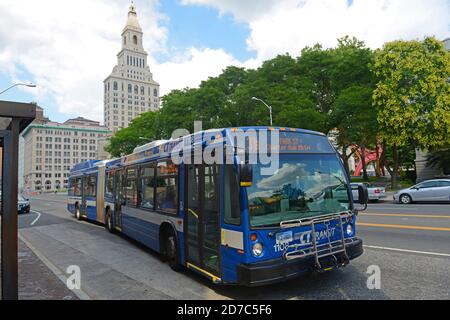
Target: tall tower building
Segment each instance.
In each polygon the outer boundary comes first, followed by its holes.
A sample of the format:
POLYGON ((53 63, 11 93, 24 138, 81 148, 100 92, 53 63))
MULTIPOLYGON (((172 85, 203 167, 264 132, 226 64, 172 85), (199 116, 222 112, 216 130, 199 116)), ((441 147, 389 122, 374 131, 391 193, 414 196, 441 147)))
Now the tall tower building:
POLYGON ((117 132, 119 129, 128 127, 132 120, 144 112, 151 111, 156 111, 159 107, 159 84, 153 80, 153 76, 147 63, 147 53, 143 47, 143 32, 138 20, 136 10, 133 3, 129 9, 127 23, 122 33, 122 50, 117 54, 118 62, 111 74, 104 80, 104 118, 105 126, 113 133, 117 132))

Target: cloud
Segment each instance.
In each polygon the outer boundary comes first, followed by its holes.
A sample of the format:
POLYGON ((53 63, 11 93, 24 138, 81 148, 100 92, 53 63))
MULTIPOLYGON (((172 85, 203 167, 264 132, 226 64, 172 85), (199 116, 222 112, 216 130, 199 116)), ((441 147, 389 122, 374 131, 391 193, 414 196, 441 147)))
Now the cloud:
POLYGON ((180 89, 188 87, 196 87, 200 85, 201 81, 205 80, 209 77, 218 76, 227 66, 234 65, 238 66, 243 64, 221 49, 213 49, 205 48, 201 49, 190 47, 187 51, 167 62, 160 64, 154 64, 153 71, 158 76, 158 80, 161 84, 161 93, 166 95, 172 88, 180 89))
MULTIPOLYGON (((250 31, 247 41, 248 49, 257 51, 257 57, 244 61, 239 61, 222 49, 199 48, 191 47, 175 53, 167 45, 170 36, 164 24, 170 19, 159 11, 160 0, 136 0, 139 19, 144 31, 144 45, 149 54, 149 63, 155 78, 161 85, 161 94, 166 93, 173 89, 198 86, 202 80, 218 75, 228 64, 256 69, 262 61, 287 52, 296 57, 304 46, 321 43, 327 47, 334 46, 337 38, 349 34, 364 40, 372 49, 381 46, 383 42, 400 38, 405 39, 422 38, 429 34, 443 39, 449 36, 448 22, 450 18, 449 1, 442 0, 354 0, 350 7, 347 0, 263 0, 253 1, 231 0, 180 0, 182 4, 214 7, 221 14, 231 13, 236 19, 249 25, 250 31), (157 55, 168 57, 163 63, 154 59, 157 55)), ((8 75, 13 81, 35 81, 39 87, 32 90, 38 102, 50 97, 54 100, 60 113, 70 116, 79 115, 102 121, 103 107, 103 82, 116 63, 116 57, 121 45, 120 35, 125 23, 129 0, 76 0, 69 1, 47 0, 2 0, 0 4, 0 73, 8 75)))
MULTIPOLYGON (((121 41, 120 35, 126 22, 126 17, 129 1, 86 0, 68 1, 46 0, 35 1, 19 0, 3 0, 0 4, 0 72, 8 74, 14 82, 21 79, 22 71, 32 76, 38 85, 36 89, 37 102, 49 96, 55 101, 59 112, 69 115, 80 115, 101 121, 103 111, 103 81, 111 71, 116 62, 116 53, 120 51, 121 41)), ((146 31, 145 40, 150 55, 166 50, 167 30, 157 23, 166 18, 159 14, 156 9, 158 2, 154 0, 146 1, 137 1, 142 17, 141 24, 146 31)))
POLYGON ((248 48, 257 52, 257 60, 261 61, 286 52, 298 57, 302 48, 320 43, 327 47, 335 46, 338 38, 346 35, 355 36, 364 41, 372 48, 381 47, 384 42, 400 39, 408 40, 433 35, 442 39, 448 37, 449 33, 450 9, 448 0, 353 0, 350 6, 348 0, 295 0, 261 1, 256 2, 233 0, 181 0, 185 4, 204 5, 217 8, 221 14, 230 13, 239 21, 243 20, 249 24, 251 33, 247 40, 248 48))
POLYGON ((186 5, 194 5, 212 7, 218 9, 221 15, 227 13, 232 13, 239 21, 248 22, 253 20, 263 15, 269 14, 274 8, 283 7, 290 3, 295 2, 295 0, 280 0, 276 1, 272 0, 245 1, 241 0, 181 0, 180 3, 186 5))

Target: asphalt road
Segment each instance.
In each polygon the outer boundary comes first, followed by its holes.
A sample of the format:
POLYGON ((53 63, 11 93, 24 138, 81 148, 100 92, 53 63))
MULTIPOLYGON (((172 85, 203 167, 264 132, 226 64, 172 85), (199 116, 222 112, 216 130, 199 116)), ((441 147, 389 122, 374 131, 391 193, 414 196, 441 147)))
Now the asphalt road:
POLYGON ((364 240, 365 253, 345 268, 326 273, 304 276, 284 283, 258 288, 248 288, 233 286, 217 286, 200 276, 188 270, 176 274, 160 260, 157 254, 123 237, 109 234, 100 226, 84 222, 76 222, 66 210, 65 196, 47 195, 32 199, 32 213, 19 218, 20 236, 35 252, 58 272, 64 275, 69 265, 79 265, 82 272, 82 295, 94 299, 294 299, 450 299, 450 278, 448 274, 450 267, 450 204, 416 204, 405 206, 388 202, 370 204, 367 211, 361 212, 358 218, 358 235, 364 240), (371 290, 367 288, 368 268, 374 265, 379 266, 381 273, 381 290, 371 290))

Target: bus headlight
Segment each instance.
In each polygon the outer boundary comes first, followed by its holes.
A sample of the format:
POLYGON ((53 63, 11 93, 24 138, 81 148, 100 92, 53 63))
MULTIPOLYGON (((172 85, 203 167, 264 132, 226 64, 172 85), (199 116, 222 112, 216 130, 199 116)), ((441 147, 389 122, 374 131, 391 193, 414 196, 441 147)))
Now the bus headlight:
POLYGON ((347 224, 347 228, 346 231, 348 236, 351 236, 353 233, 353 228, 351 224, 349 224, 348 226, 347 224))
POLYGON ((255 243, 252 248, 252 252, 255 257, 260 257, 262 255, 263 251, 263 245, 260 243, 255 243))

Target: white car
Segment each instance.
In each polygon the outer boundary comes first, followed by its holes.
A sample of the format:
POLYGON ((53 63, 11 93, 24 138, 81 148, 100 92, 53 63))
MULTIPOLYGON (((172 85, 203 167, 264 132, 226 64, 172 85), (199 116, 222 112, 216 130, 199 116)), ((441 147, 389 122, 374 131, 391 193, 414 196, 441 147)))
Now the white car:
POLYGON ((385 187, 379 187, 373 186, 367 183, 351 183, 351 187, 354 200, 356 203, 358 200, 358 186, 363 184, 367 186, 369 198, 369 202, 370 201, 376 202, 382 199, 386 198, 385 187))
POLYGON ((430 180, 422 182, 416 185, 406 189, 403 189, 394 194, 394 202, 398 202, 404 204, 409 204, 413 202, 450 202, 450 179, 438 179, 434 180, 430 180))

